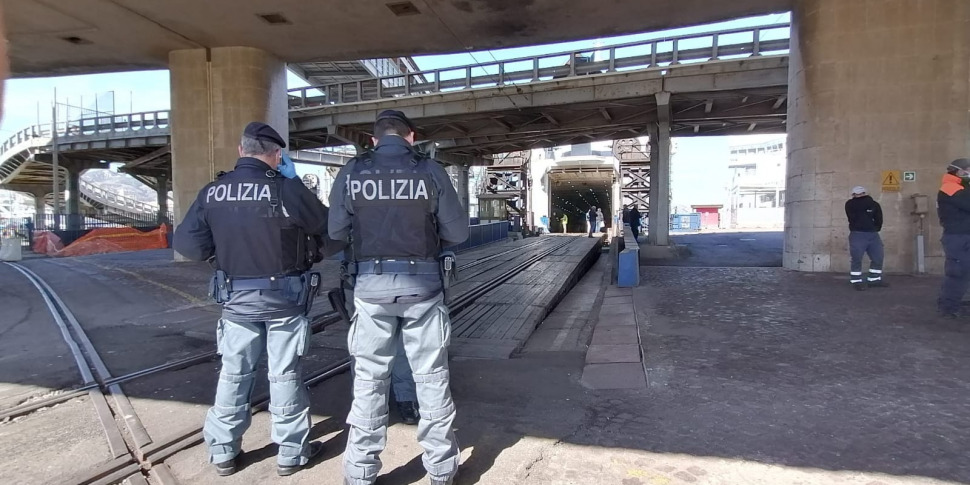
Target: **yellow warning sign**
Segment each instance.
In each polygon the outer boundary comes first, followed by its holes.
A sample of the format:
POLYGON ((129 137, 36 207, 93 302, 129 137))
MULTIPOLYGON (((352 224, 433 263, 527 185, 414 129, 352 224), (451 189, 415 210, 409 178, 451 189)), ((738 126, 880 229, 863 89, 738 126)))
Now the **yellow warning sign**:
POLYGON ((900 192, 902 179, 901 171, 897 170, 884 170, 881 177, 882 183, 882 192, 900 192))

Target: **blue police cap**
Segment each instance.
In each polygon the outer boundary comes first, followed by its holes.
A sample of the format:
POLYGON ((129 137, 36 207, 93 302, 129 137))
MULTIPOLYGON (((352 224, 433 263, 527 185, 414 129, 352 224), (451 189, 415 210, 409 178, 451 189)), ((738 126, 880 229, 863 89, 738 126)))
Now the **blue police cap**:
POLYGON ((251 122, 245 127, 243 134, 244 136, 258 140, 273 142, 281 147, 285 148, 287 144, 275 129, 264 123, 258 122, 251 122))
POLYGON ((380 121, 384 119, 394 119, 402 122, 407 125, 412 132, 416 131, 416 127, 411 120, 406 117, 401 111, 395 110, 385 110, 380 113, 377 117, 376 121, 380 121))

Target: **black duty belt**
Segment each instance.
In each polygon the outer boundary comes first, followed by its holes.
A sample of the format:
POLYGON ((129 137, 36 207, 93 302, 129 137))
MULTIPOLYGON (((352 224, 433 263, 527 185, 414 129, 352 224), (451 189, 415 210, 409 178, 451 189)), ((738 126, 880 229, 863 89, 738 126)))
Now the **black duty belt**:
POLYGON ((277 290, 287 288, 294 280, 300 282, 302 277, 298 275, 294 276, 277 276, 261 278, 235 278, 230 280, 231 290, 234 291, 260 290, 277 290))
POLYGON ((353 263, 348 264, 348 271, 350 275, 365 274, 400 274, 423 275, 440 275, 440 264, 436 261, 391 260, 370 260, 353 263))

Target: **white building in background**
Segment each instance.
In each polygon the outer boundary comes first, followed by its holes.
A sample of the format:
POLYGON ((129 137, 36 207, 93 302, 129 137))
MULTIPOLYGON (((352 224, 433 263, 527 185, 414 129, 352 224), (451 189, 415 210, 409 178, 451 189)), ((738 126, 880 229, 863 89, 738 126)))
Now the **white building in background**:
POLYGON ((728 227, 733 228, 784 228, 784 218, 786 154, 786 138, 781 137, 763 143, 731 146, 729 168, 732 173, 731 183, 728 187, 728 227))
POLYGON ((19 219, 27 217, 34 217, 35 208, 33 197, 31 196, 8 190, 0 190, 0 219, 19 219))

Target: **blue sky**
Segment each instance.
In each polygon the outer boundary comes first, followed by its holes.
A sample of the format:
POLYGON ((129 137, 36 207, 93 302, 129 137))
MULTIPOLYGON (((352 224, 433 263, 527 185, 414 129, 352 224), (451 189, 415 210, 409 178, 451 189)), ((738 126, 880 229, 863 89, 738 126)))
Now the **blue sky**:
MULTIPOLYGON (((89 104, 96 94, 114 91, 116 113, 164 110, 170 107, 169 79, 167 70, 148 71, 48 78, 13 79, 7 81, 4 100, 4 117, 0 126, 0 138, 9 137, 19 130, 40 122, 49 122, 51 115, 51 105, 56 88, 58 102, 74 105, 89 104)), ((727 170, 728 145, 736 143, 747 143, 746 137, 703 137, 679 140, 672 166, 673 205, 720 203, 729 174, 727 170)), ((466 53, 415 57, 418 66, 425 70, 479 63, 574 50, 591 50, 596 46, 632 42, 653 38, 788 22, 790 18, 788 13, 748 18, 714 24, 649 33, 545 45, 466 53)), ((306 86, 305 82, 290 73, 288 83, 290 87, 306 86)))

